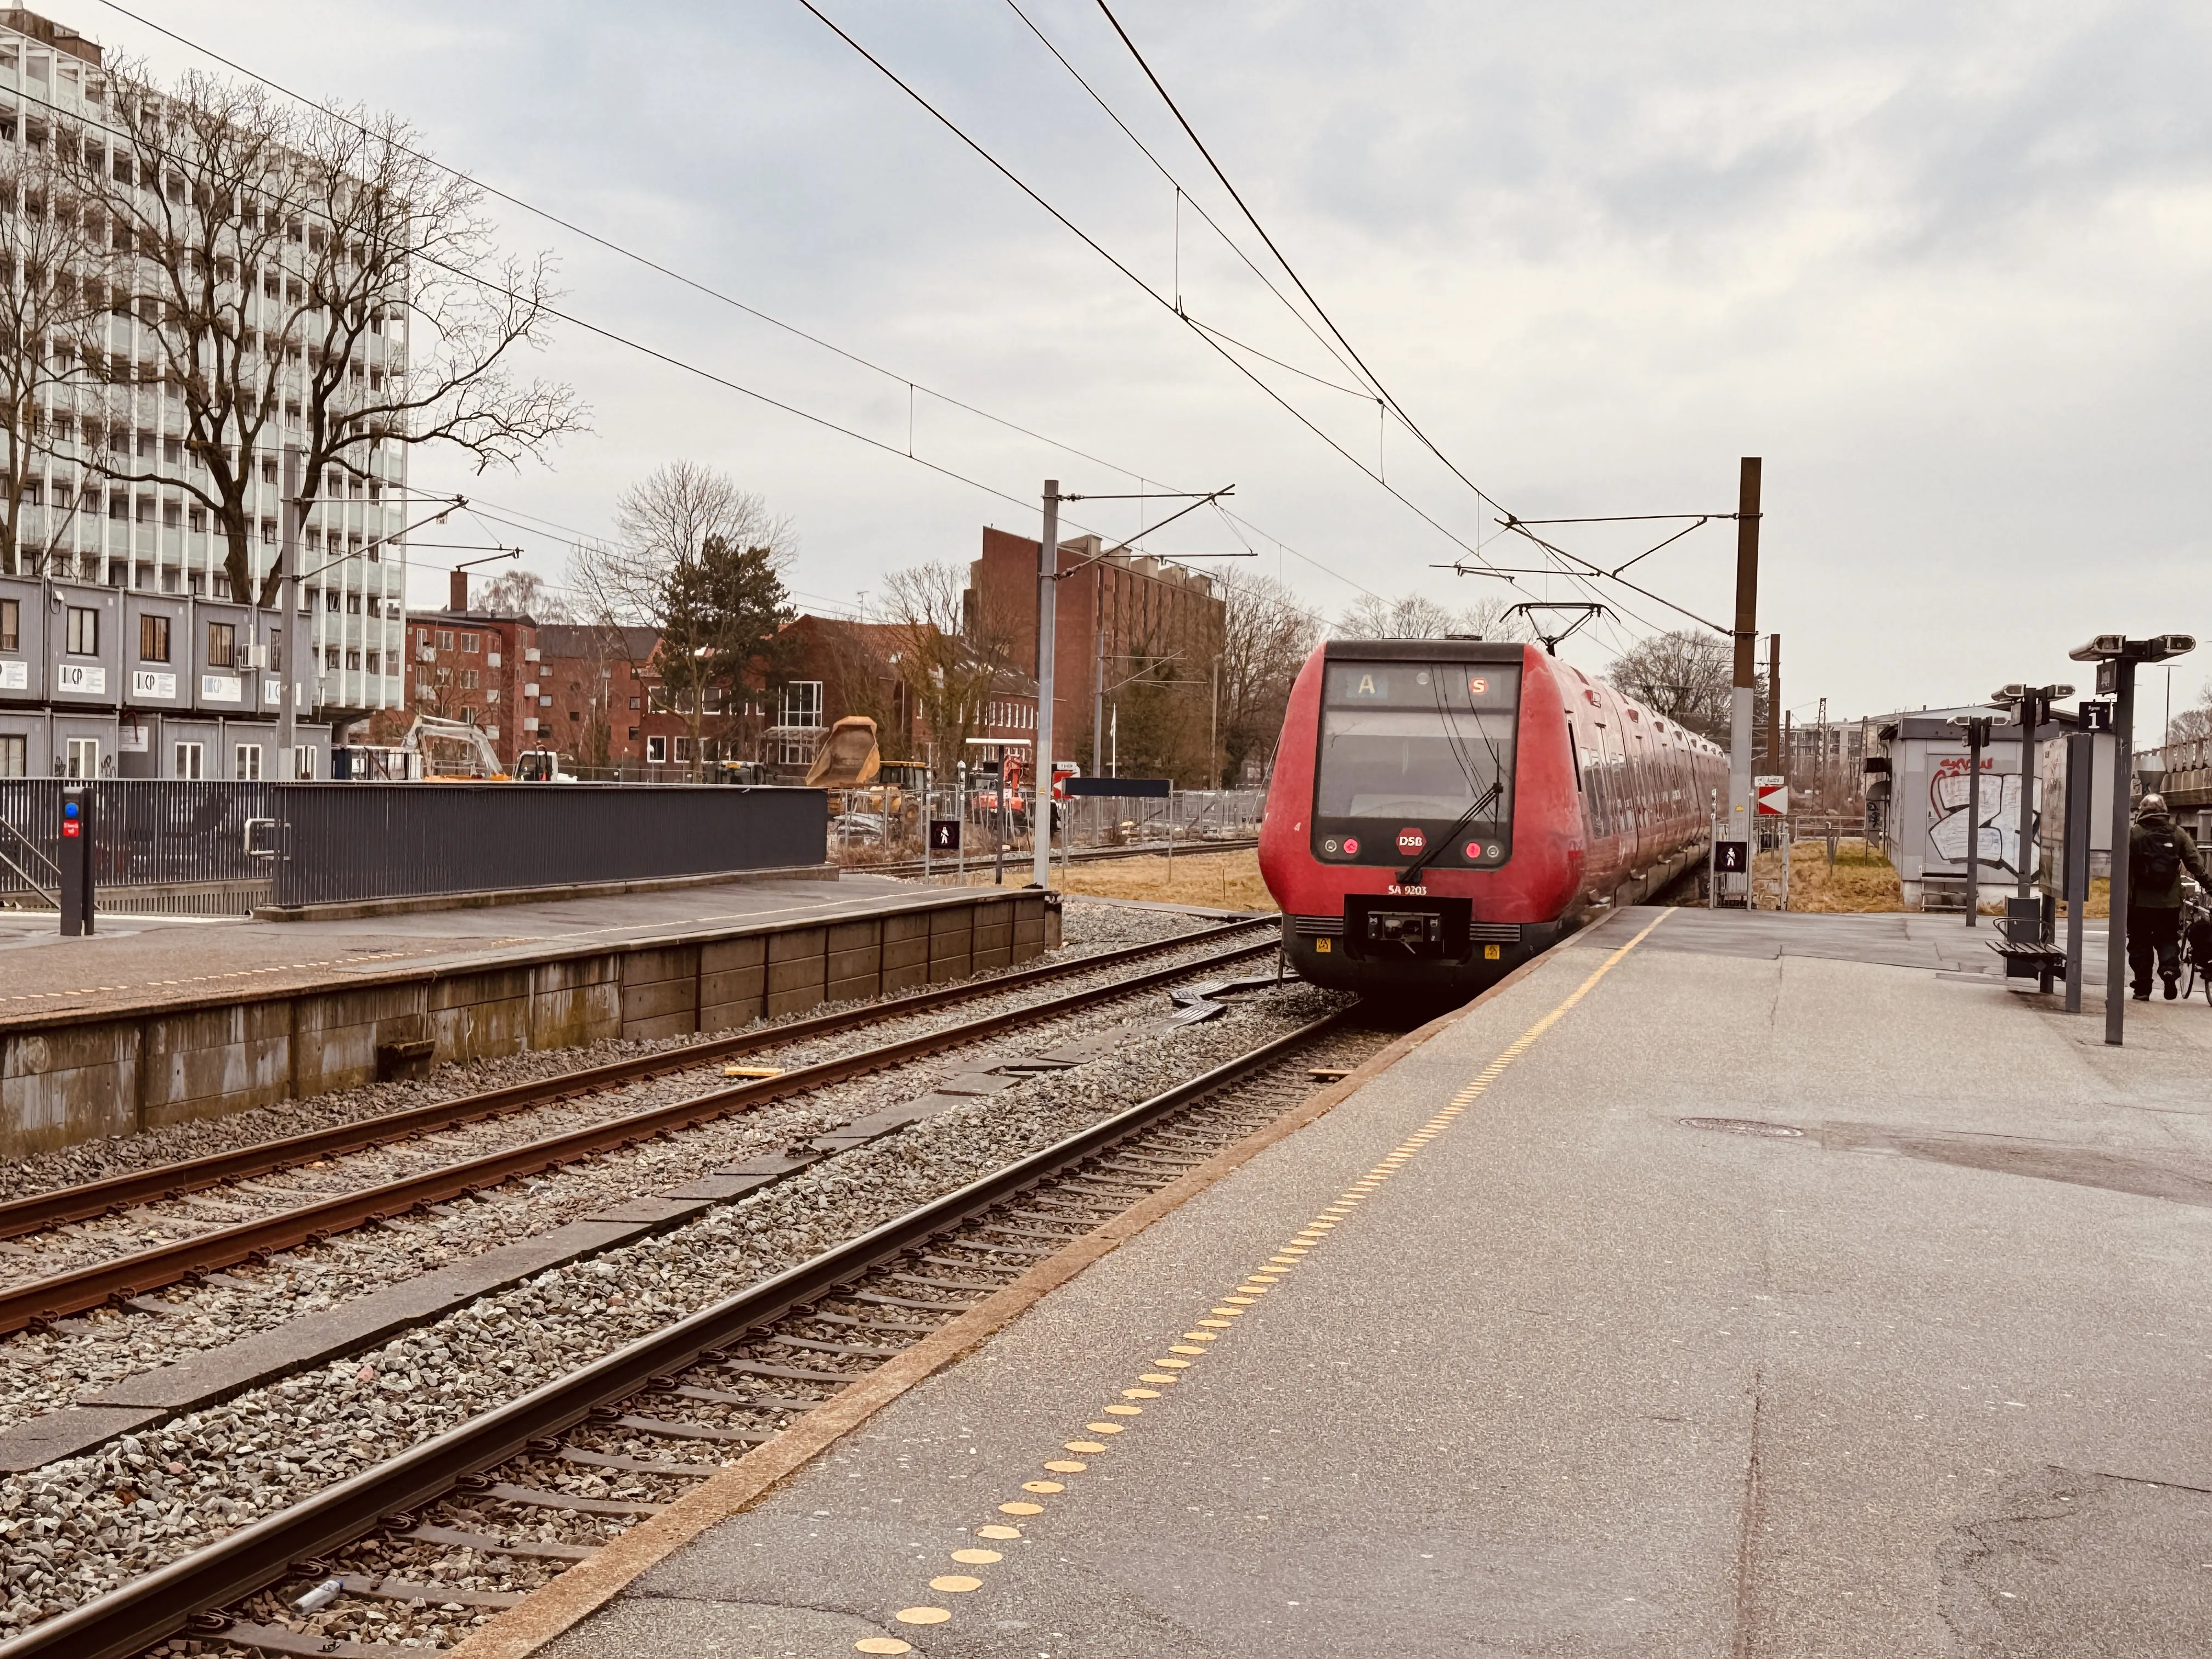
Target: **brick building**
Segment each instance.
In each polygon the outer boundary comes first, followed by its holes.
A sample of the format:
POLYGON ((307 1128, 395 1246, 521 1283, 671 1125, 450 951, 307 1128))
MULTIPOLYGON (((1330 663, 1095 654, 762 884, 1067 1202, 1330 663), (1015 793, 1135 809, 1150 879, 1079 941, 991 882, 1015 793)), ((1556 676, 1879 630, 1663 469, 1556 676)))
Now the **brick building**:
POLYGON ((558 750, 569 770, 587 777, 596 767, 637 767, 645 763, 648 735, 665 740, 683 726, 679 719, 651 708, 653 681, 650 665, 658 641, 652 628, 545 624, 536 629, 539 652, 538 714, 544 746, 558 750))
POLYGON ((541 740, 538 627, 532 618, 470 609, 466 573, 452 572, 448 606, 443 610, 406 613, 405 702, 409 711, 468 723, 481 727, 503 766, 511 770, 520 750, 544 746, 541 740))
MULTIPOLYGON (((1168 664, 1173 678, 1200 681, 1211 675, 1224 636, 1225 605, 1209 575, 1124 549, 1107 550, 1097 536, 1085 535, 1060 544, 1057 568, 1072 574, 1060 582, 1056 597, 1054 702, 1055 759, 1080 759, 1091 772, 1100 769, 1091 759, 1103 737, 1118 689, 1147 665, 1168 664)), ((970 565, 969 627, 1003 637, 1009 659, 1033 675, 1036 665, 1036 586, 1040 541, 986 527, 981 556, 970 565)), ((1203 693, 1188 699, 1203 750, 1203 693)), ((1033 727, 1036 696, 1032 682, 1029 709, 1033 727)))

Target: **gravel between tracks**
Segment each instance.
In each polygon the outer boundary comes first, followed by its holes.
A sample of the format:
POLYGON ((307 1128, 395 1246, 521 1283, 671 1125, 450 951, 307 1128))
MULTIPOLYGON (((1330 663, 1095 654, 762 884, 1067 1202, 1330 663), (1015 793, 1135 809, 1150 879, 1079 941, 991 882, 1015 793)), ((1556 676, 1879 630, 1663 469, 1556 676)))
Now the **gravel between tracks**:
MULTIPOLYGON (((931 1079, 990 1064, 979 1057, 1015 1042, 1024 1053, 1158 1012, 1167 1005, 1164 993, 1135 1004, 1109 1003, 1057 1018, 975 1049, 963 1049, 759 1107, 624 1151, 569 1164, 433 1212, 354 1230, 280 1256, 265 1273, 241 1265, 201 1285, 173 1285, 157 1292, 167 1315, 106 1309, 0 1340, 0 1428, 68 1405, 88 1386, 110 1382, 306 1314, 321 1312, 410 1276, 765 1152, 927 1091, 931 1079)), ((725 1086, 712 1065, 258 1179, 247 1185, 275 1208, 350 1190, 725 1086)), ((65 1269, 180 1235, 161 1218, 184 1215, 203 1226, 228 1209, 239 1219, 250 1212, 212 1193, 138 1207, 117 1218, 39 1235, 37 1253, 9 1257, 4 1277, 11 1281, 65 1269)), ((795 1068, 1066 993, 1098 981, 1079 973, 1063 981, 799 1042, 747 1057, 795 1068)))
MULTIPOLYGON (((1252 996, 1218 1019, 1124 1045, 1098 1060, 972 1100, 672 1231, 541 1275, 381 1346, 0 1484, 0 1569, 9 1592, 0 1636, 52 1616, 696 1310, 1339 1006, 1342 999, 1297 984, 1252 996)), ((456 1215, 388 1223, 375 1244, 434 1239, 448 1223, 511 1226, 516 1206, 536 1210, 544 1194, 514 1199, 501 1192, 453 1207, 456 1215)), ((841 1119, 916 1093, 911 1073, 830 1090, 841 1119)), ((363 1236, 349 1236, 297 1255, 267 1276, 287 1284, 362 1247, 363 1236)), ((1036 1052, 1063 1038, 1056 1023, 1019 1037, 1008 1054, 1036 1052)), ((1164 996, 1119 1012, 1132 1026, 1153 1023, 1166 1011, 1164 996)), ((631 1167, 617 1183, 630 1194, 646 1189, 644 1171, 631 1167)), ((388 1250, 376 1270, 379 1284, 397 1276, 388 1250)))

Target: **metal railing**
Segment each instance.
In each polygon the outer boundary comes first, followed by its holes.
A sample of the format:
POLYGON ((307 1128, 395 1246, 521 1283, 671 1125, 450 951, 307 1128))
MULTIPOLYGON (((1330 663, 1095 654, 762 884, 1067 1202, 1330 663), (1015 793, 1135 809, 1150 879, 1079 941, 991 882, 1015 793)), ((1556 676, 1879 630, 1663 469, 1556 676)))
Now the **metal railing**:
POLYGON ((267 858, 278 906, 556 887, 819 865, 826 861, 827 802, 822 789, 668 786, 369 783, 285 783, 274 789, 273 836, 267 858))
MULTIPOLYGON (((100 908, 244 914, 265 890, 269 868, 246 854, 244 828, 249 819, 270 811, 268 783, 102 779, 92 785, 93 876, 100 908)), ((0 902, 21 908, 54 908, 59 884, 60 830, 64 780, 52 778, 0 779, 0 902)))

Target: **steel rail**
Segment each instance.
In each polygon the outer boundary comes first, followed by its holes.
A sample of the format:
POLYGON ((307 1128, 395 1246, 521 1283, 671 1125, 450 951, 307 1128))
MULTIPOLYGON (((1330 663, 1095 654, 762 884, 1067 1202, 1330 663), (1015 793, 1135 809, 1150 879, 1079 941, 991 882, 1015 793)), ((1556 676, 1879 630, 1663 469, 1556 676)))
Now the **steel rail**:
MULTIPOLYGON (((518 1455, 536 1437, 559 1434, 603 1406, 625 1399, 755 1328, 836 1291, 870 1270, 1100 1152, 1131 1133, 1327 1032, 1349 1012, 1339 1010, 1120 1112, 884 1224, 622 1348, 310 1498, 0 1644, 0 1659, 124 1659, 178 1632, 204 1611, 235 1601, 283 1577, 295 1562, 329 1552, 453 1488, 461 1479, 518 1455)), ((191 1632, 221 1640, 219 1628, 191 1632)))
POLYGON ((972 1043, 1042 1018, 1056 1017, 1211 969, 1275 948, 1271 942, 1241 946, 887 1043, 766 1079, 720 1089, 252 1219, 193 1238, 125 1255, 0 1291, 0 1334, 149 1291, 168 1284, 398 1215, 420 1206, 471 1194, 507 1182, 896 1065, 972 1043))
POLYGON ((1275 921, 1269 917, 1201 930, 1171 939, 890 999, 849 1009, 438 1102, 424 1106, 0 1202, 0 1239, 74 1221, 94 1218, 133 1204, 164 1199, 371 1146, 391 1143, 616 1086, 691 1069, 715 1061, 821 1036, 1212 941, 1275 921))

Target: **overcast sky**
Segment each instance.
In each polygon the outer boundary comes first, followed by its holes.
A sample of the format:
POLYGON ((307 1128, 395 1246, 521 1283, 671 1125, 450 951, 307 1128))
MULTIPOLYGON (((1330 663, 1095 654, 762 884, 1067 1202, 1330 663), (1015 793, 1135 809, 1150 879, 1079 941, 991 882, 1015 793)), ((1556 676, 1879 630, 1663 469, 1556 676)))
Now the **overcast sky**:
MULTIPOLYGON (((2212 11, 2179 4, 1820 5, 1119 3, 1119 15, 1223 167, 1363 357, 1455 465, 1523 517, 1732 510, 1740 454, 1766 460, 1762 627, 1784 635, 1784 697, 1803 717, 1972 700, 2007 679, 2076 677, 2063 651, 2094 630, 2212 632, 2207 573, 2207 265, 2212 265, 2212 11)), ((905 450, 911 380, 1089 453, 1087 461, 915 395, 916 453, 1027 502, 1048 475, 1083 493, 1207 487, 1232 483, 1261 564, 1332 616, 1365 591, 1464 604, 1504 586, 1431 568, 1461 550, 1295 420, 791 0, 716 4, 146 0, 149 18, 301 91, 398 111, 444 160, 890 368, 875 375, 507 207, 497 216, 512 246, 555 251, 578 316, 905 450)), ((808 605, 853 606, 897 565, 974 556, 983 523, 1036 533, 1036 514, 570 328, 544 360, 593 405, 595 429, 538 467, 476 481, 426 455, 416 479, 602 533, 620 487, 677 455, 719 464, 796 520, 804 549, 791 580, 808 605)), ((1158 293, 1249 346, 1337 383, 1347 375, 1185 203, 1177 261, 1176 191, 1000 0, 816 2, 1158 293)), ((1248 359, 1309 418, 1443 526, 1502 565, 1530 563, 1468 489, 1358 397, 1248 359)), ((1022 0, 1024 9, 1249 255, 1287 285, 1091 3, 1022 0)), ((1632 573, 1682 609, 1725 622, 1733 578, 1733 528, 1702 528, 1632 573)), ((193 55, 94 0, 70 0, 58 18, 168 73, 193 55)), ((1564 652, 1590 668, 1671 611, 1620 592, 1625 615, 1564 652)), ((1676 526, 1563 530, 1565 546, 1625 559, 1676 526)), ((1202 512, 1147 544, 1162 553, 1234 550, 1230 527, 1202 512)), ((1136 502, 1069 509, 1110 534, 1138 528, 1136 502)), ((2176 675, 2178 705, 2212 672, 2211 646, 2176 675)), ((528 562, 557 580, 568 550, 548 536, 528 562)))

